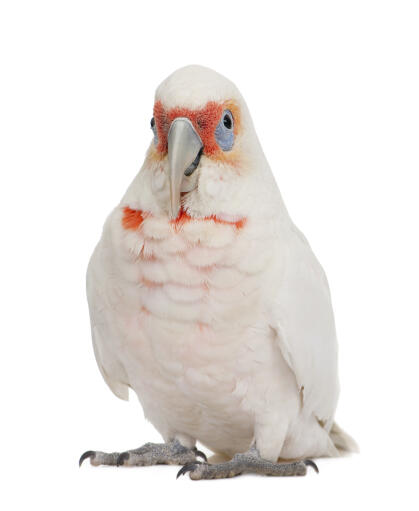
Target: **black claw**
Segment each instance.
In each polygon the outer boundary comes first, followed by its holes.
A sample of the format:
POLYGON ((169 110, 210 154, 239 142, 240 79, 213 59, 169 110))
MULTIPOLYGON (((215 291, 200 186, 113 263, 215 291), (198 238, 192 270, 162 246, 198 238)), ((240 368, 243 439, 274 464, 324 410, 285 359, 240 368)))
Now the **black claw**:
POLYGON ((189 463, 184 465, 178 472, 176 478, 177 479, 182 475, 186 474, 187 472, 192 471, 198 466, 196 465, 202 464, 199 462, 192 462, 194 463, 189 463))
POLYGON ((122 452, 118 457, 116 462, 116 466, 120 466, 124 465, 124 462, 129 459, 130 455, 129 452, 122 452))
POLYGON ((95 451, 90 451, 92 450, 88 451, 87 451, 82 454, 79 460, 79 466, 80 468, 82 464, 87 458, 94 459, 95 455, 95 451))
POLYGON ((305 465, 313 468, 318 475, 319 471, 319 470, 317 466, 313 461, 309 459, 305 459, 304 462, 305 465))
POLYGON ((207 457, 203 452, 199 450, 195 447, 194 450, 194 452, 197 457, 201 457, 205 462, 208 462, 207 457))

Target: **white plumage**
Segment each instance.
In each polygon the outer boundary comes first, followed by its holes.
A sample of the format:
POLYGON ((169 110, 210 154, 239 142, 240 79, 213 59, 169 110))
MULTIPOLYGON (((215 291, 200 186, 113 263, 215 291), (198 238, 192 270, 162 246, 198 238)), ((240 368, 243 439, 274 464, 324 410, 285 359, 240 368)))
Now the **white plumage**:
POLYGON ((118 397, 127 399, 129 386, 137 393, 146 415, 166 441, 175 438, 189 448, 198 440, 215 452, 230 455, 246 451, 254 440, 261 456, 269 460, 335 455, 338 447, 348 447, 346 436, 333 425, 339 390, 337 371, 337 347, 332 307, 326 277, 304 237, 292 223, 259 143, 245 103, 235 86, 219 74, 200 66, 190 66, 174 72, 156 91, 156 101, 167 111, 176 108, 195 110, 204 108, 209 103, 234 104, 240 120, 233 148, 226 157, 203 154, 196 171, 182 182, 182 213, 177 221, 171 221, 168 159, 152 141, 143 166, 120 203, 107 219, 102 236, 89 264, 87 285, 95 355, 104 379, 118 397))

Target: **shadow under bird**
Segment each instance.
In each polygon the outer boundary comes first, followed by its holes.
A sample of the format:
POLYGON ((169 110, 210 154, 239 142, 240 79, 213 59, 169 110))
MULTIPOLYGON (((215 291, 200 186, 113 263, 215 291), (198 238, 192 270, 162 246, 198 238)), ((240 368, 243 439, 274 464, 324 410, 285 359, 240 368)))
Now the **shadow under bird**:
POLYGON ((333 313, 327 279, 305 238, 291 221, 259 142, 245 102, 235 85, 218 73, 200 66, 188 66, 173 73, 157 88, 151 127, 154 135, 142 167, 119 204, 109 216, 88 267, 87 287, 94 351, 100 371, 112 391, 121 399, 128 399, 128 387, 135 391, 147 417, 163 437, 164 444, 148 443, 139 448, 123 452, 86 451, 79 462, 89 458, 92 465, 128 465, 183 464, 178 475, 189 473, 191 479, 216 479, 248 473, 282 476, 305 475, 309 466, 318 469, 310 458, 336 455, 355 448, 354 441, 335 424, 334 417, 338 398, 337 345, 333 313), (211 465, 196 445, 197 441, 225 459, 211 465))

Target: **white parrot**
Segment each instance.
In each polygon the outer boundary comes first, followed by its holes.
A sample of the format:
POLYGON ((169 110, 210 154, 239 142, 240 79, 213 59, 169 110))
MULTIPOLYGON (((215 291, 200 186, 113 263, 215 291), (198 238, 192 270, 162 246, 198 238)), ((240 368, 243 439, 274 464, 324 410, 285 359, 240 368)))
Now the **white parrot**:
POLYGON ((151 126, 154 136, 143 165, 121 201, 108 218, 88 268, 87 287, 94 351, 98 365, 107 384, 118 397, 128 400, 128 386, 136 392, 147 417, 163 437, 165 444, 150 444, 123 453, 85 452, 79 461, 89 458, 93 465, 148 465, 160 463, 184 465, 178 475, 188 472, 192 479, 212 479, 251 473, 274 475, 305 475, 308 466, 318 469, 310 457, 333 456, 354 448, 353 440, 334 424, 334 417, 339 392, 335 326, 327 278, 306 240, 291 221, 257 137, 246 104, 235 85, 216 72, 202 66, 188 66, 175 71, 157 88, 151 126), (197 441, 230 461, 209 465, 204 454, 195 447, 197 441))

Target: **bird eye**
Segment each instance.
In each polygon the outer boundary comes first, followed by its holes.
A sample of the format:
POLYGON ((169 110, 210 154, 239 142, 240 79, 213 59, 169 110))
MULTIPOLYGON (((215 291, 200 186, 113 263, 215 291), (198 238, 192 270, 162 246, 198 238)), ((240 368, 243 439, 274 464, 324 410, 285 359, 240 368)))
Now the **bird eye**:
POLYGON ((230 113, 226 113, 223 118, 223 122, 224 126, 228 129, 231 129, 232 127, 232 119, 230 113))
POLYGON ((223 151, 228 151, 232 149, 234 141, 234 121, 233 116, 230 110, 225 110, 222 115, 220 120, 215 130, 215 138, 218 144, 223 151))
POLYGON ((155 122, 155 118, 153 116, 150 122, 150 125, 154 135, 154 144, 157 145, 158 143, 158 137, 157 130, 155 122))

